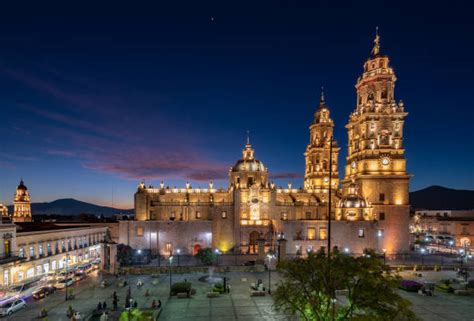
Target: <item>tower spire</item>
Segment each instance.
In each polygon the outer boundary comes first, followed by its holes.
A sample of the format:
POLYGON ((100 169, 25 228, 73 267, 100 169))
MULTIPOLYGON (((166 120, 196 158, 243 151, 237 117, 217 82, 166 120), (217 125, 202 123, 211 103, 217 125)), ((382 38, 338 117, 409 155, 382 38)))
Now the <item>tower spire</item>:
POLYGON ((247 145, 250 145, 250 132, 251 131, 247 130, 247 145))
POLYGON ((321 103, 325 102, 324 91, 324 86, 321 86, 321 90, 320 101, 321 103))
POLYGON ((378 32, 378 25, 376 28, 376 32, 374 40, 374 46, 371 52, 371 56, 376 56, 380 54, 380 38, 378 32))

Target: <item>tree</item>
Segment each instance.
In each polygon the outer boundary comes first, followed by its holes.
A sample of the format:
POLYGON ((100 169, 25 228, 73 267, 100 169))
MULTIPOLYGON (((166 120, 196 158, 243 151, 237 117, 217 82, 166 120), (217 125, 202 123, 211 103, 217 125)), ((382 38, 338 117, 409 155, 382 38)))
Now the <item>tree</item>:
POLYGON ((403 298, 396 292, 400 281, 398 277, 390 273, 389 269, 379 260, 373 252, 367 252, 365 256, 355 258, 340 253, 335 249, 331 254, 331 259, 322 251, 314 254, 309 252, 308 258, 283 261, 279 263, 278 269, 283 279, 274 294, 275 303, 277 308, 297 315, 303 320, 327 321, 332 320, 378 321, 387 320, 406 321, 419 320, 410 309, 411 303, 403 298), (336 290, 343 290, 347 294, 336 296, 336 290))
POLYGON ((217 254, 213 252, 211 248, 202 248, 197 252, 198 253, 194 256, 198 259, 205 265, 212 265, 215 260, 216 260, 217 256, 217 254))

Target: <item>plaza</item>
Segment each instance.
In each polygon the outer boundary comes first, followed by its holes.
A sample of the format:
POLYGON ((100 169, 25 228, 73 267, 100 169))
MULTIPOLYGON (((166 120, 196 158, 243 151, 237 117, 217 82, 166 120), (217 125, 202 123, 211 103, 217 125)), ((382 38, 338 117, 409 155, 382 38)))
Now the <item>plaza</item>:
MULTIPOLYGON (((131 275, 123 277, 130 286, 132 297, 137 302, 138 308, 150 308, 153 300, 162 302, 162 309, 158 320, 192 320, 196 321, 213 320, 241 320, 245 321, 256 320, 299 320, 275 309, 271 296, 255 297, 250 297, 250 284, 255 282, 260 278, 267 287, 268 277, 268 272, 228 272, 217 274, 227 278, 231 288, 230 293, 221 295, 215 298, 207 298, 207 294, 210 290, 211 286, 207 283, 197 280, 207 273, 198 273, 172 274, 173 283, 187 280, 197 292, 190 298, 183 298, 169 297, 169 274, 164 273, 155 277, 147 275, 131 275), (137 288, 138 279, 144 283, 143 287, 137 288), (150 295, 146 296, 147 289, 150 295)), ((75 310, 79 311, 85 320, 89 318, 99 302, 107 302, 108 310, 112 310, 112 297, 115 290, 119 299, 118 306, 119 311, 124 310, 124 302, 128 287, 118 287, 119 281, 114 276, 102 275, 97 272, 93 272, 90 277, 73 287, 76 299, 65 301, 64 291, 58 291, 44 299, 37 301, 29 299, 27 308, 17 312, 4 320, 36 320, 42 307, 48 309, 48 317, 50 321, 69 321, 66 312, 69 305, 75 310), (102 280, 107 280, 111 285, 104 288, 99 287, 102 280)), ((472 297, 467 297, 437 292, 431 297, 400 291, 401 295, 414 303, 412 308, 422 320, 431 321, 445 320, 462 321, 471 321, 474 314, 474 306, 472 302, 472 297)), ((421 277, 415 277, 412 272, 404 272, 401 277, 424 281, 434 281, 442 279, 455 277, 455 273, 451 271, 441 272, 423 272, 421 277)), ((272 271, 272 288, 276 287, 279 279, 276 273, 272 271)), ((111 312, 109 320, 117 320, 118 313, 111 312)))

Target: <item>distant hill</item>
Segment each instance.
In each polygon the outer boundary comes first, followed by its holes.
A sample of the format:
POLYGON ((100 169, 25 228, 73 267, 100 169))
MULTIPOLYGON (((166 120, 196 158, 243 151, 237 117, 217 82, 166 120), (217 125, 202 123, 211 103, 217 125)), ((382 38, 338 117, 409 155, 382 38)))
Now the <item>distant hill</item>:
MULTIPOLYGON (((51 202, 35 203, 31 203, 32 213, 33 215, 38 214, 45 214, 50 215, 54 214, 61 215, 75 215, 84 214, 101 215, 110 216, 116 214, 133 214, 134 210, 132 209, 120 209, 109 207, 96 205, 94 204, 85 202, 70 198, 65 199, 59 199, 51 202)), ((9 212, 12 213, 13 211, 13 206, 9 206, 9 212)))
POLYGON ((410 203, 413 208, 418 209, 422 209, 439 210, 443 209, 462 210, 470 210, 474 209, 474 190, 460 190, 452 189, 440 186, 431 186, 424 189, 410 193, 410 203))

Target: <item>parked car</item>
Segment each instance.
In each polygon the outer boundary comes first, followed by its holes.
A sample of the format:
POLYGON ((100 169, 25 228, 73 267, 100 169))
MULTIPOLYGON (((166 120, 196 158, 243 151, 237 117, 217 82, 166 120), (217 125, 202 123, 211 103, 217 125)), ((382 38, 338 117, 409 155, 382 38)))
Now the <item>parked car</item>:
POLYGON ((57 289, 53 286, 52 285, 48 286, 44 286, 39 289, 32 294, 33 298, 36 300, 42 299, 43 298, 55 292, 56 290, 57 289))
POLYGON ((3 316, 11 315, 13 313, 21 309, 26 307, 26 302, 22 299, 19 299, 12 301, 1 306, 0 307, 0 315, 3 316))
POLYGON ((53 286, 58 289, 64 289, 67 285, 68 287, 74 284, 74 280, 72 278, 69 278, 62 280, 58 282, 53 286))
POLYGON ((73 279, 77 282, 78 281, 85 279, 87 276, 88 275, 84 272, 80 272, 76 271, 76 272, 73 279))

